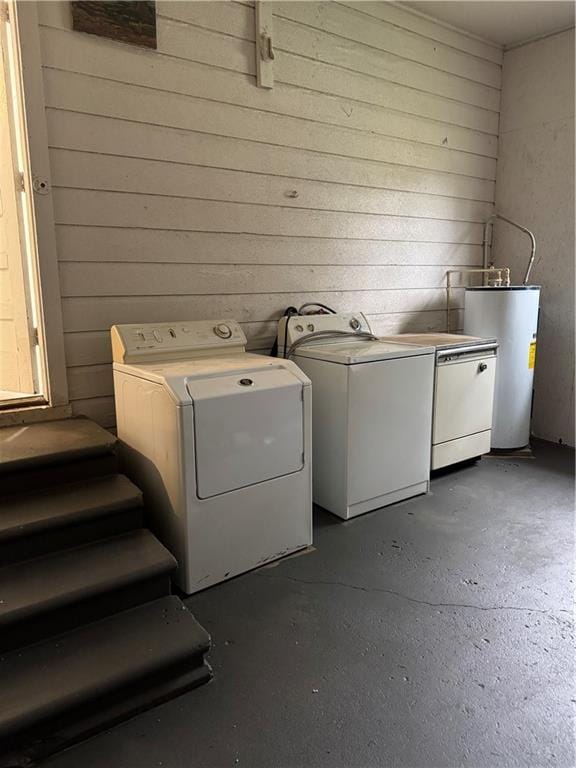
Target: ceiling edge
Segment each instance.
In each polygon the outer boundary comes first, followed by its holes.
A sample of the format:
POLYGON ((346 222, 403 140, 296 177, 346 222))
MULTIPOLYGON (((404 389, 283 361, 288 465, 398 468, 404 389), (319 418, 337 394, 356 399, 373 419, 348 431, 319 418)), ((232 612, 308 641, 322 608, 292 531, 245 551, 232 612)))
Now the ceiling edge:
POLYGON ((523 46, 566 32, 570 30, 575 29, 575 25, 571 25, 566 27, 560 28, 554 31, 532 37, 522 41, 504 46, 504 51, 505 53, 523 46))
POLYGON ((441 26, 459 33, 465 36, 483 43, 492 47, 501 52, 506 50, 504 46, 494 41, 475 34, 433 16, 411 7, 401 0, 392 0, 392 4, 400 7, 404 10, 421 17, 434 22, 441 26))

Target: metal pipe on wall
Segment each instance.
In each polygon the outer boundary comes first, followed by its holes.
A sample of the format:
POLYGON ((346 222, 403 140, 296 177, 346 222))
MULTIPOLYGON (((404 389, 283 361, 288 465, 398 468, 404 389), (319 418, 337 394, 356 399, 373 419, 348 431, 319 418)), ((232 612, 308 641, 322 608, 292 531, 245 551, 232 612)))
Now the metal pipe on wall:
POLYGON ((485 221, 483 229, 483 268, 488 269, 488 247, 492 248, 491 237, 488 241, 488 228, 492 226, 492 233, 495 220, 499 219, 518 229, 529 236, 531 241, 531 251, 530 256, 523 280, 523 285, 527 284, 531 272, 535 257, 536 247, 536 242, 534 234, 530 230, 514 221, 498 213, 494 213, 485 221))

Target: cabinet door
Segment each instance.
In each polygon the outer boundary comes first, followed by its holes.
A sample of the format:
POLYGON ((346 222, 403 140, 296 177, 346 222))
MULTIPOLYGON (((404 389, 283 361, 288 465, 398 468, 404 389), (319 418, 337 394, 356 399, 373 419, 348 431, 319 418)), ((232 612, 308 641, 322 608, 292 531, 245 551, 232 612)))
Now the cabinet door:
POLYGON ((439 363, 436 369, 434 420, 433 432, 433 443, 436 444, 491 429, 496 363, 496 357, 486 357, 467 361, 439 363))

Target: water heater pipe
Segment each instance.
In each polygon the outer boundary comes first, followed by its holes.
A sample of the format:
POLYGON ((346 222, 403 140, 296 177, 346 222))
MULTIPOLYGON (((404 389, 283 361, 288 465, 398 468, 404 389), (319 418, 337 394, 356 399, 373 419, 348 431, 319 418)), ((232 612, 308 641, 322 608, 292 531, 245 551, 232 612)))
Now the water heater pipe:
POLYGON ((528 281, 535 257, 536 247, 536 242, 534 234, 530 230, 523 226, 498 213, 494 213, 485 221, 483 229, 483 267, 488 269, 488 248, 492 245, 488 238, 488 227, 493 227, 495 220, 500 219, 504 221, 528 235, 531 241, 531 251, 530 256, 522 284, 526 285, 528 281))

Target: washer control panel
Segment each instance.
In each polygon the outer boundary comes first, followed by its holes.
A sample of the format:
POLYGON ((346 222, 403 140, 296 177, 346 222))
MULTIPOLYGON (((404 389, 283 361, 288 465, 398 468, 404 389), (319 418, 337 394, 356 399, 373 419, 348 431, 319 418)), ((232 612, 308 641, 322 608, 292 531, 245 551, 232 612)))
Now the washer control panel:
POLYGON ((209 321, 185 321, 170 323, 130 324, 112 326, 111 333, 114 362, 130 363, 135 362, 151 362, 155 360, 173 360, 189 359, 210 354, 229 354, 234 351, 245 351, 246 337, 239 324, 232 319, 209 321))
MULTIPOLYGON (((288 347, 300 338, 315 333, 337 331, 352 334, 366 332, 370 333, 371 329, 367 319, 361 311, 353 313, 293 316, 281 318, 279 325, 279 344, 283 345, 285 340, 288 347)), ((319 338, 319 343, 329 343, 331 339, 319 338)), ((335 337, 334 341, 342 340, 335 337)))

